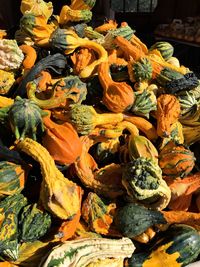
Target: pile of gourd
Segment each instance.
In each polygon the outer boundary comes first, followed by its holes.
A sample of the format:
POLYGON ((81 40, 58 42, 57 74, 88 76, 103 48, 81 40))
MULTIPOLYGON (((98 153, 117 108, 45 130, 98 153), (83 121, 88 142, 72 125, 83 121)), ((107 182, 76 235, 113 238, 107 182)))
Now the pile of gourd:
POLYGON ((198 259, 200 252, 200 175, 194 154, 190 146, 197 144, 200 139, 200 87, 198 79, 192 71, 180 64, 177 58, 173 57, 173 47, 168 42, 158 42, 148 49, 144 43, 134 34, 134 30, 125 22, 120 25, 111 20, 96 28, 89 27, 92 16, 91 8, 95 5, 95 0, 71 0, 71 5, 62 7, 59 15, 53 15, 53 7, 51 2, 47 3, 42 0, 22 0, 20 26, 15 35, 15 39, 9 39, 4 30, 0 30, 0 207, 0 267, 24 266, 31 267, 78 266, 97 267, 103 266, 122 267, 173 267, 184 266, 198 259))

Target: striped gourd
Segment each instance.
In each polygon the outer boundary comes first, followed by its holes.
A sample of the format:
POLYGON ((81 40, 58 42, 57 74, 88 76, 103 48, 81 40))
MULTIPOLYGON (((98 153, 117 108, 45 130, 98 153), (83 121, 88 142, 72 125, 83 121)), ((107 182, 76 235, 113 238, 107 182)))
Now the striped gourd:
POLYGON ((194 166, 195 162, 195 158, 193 152, 188 149, 182 145, 176 145, 172 142, 169 142, 162 150, 160 153, 159 158, 159 165, 162 170, 163 175, 167 176, 178 177, 184 177, 188 175, 192 170, 194 166))
POLYGON ((151 51, 155 49, 159 50, 162 56, 165 60, 167 60, 171 57, 172 57, 174 52, 174 48, 169 42, 161 41, 159 42, 157 42, 150 47, 149 51, 151 51))

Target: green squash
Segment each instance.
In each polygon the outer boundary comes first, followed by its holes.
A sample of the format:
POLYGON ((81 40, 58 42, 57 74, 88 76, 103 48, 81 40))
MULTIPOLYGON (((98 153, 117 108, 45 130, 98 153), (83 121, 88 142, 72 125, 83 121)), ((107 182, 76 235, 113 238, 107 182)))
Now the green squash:
POLYGON ((135 81, 137 82, 148 81, 151 79, 152 79, 153 68, 151 63, 149 59, 145 57, 143 58, 142 58, 136 62, 134 61, 132 64, 131 60, 128 65, 128 71, 130 78, 130 79, 133 83, 135 81))
POLYGON ((46 233, 49 229, 51 225, 51 217, 48 213, 37 208, 37 204, 32 204, 34 205, 29 205, 23 208, 19 221, 20 235, 20 240, 24 242, 30 242, 35 241, 39 239, 46 234, 46 233))
POLYGON ((27 203, 27 199, 21 194, 15 194, 17 195, 13 195, 9 196, 0 202, 1 226, 0 224, 0 255, 10 260, 16 260, 18 256, 18 215, 20 211, 27 203))
POLYGON ((174 52, 174 48, 169 42, 161 41, 159 42, 157 42, 150 47, 149 51, 151 51, 155 49, 157 49, 161 54, 164 59, 167 60, 171 57, 172 57, 174 52))
POLYGON ((128 261, 128 267, 164 267, 162 266, 170 267, 182 267, 196 260, 200 252, 200 234, 192 227, 182 224, 177 225, 173 225, 166 230, 157 241, 154 246, 150 248, 148 252, 137 253, 132 255, 132 256, 128 261))
POLYGON ((36 140, 36 138, 37 128, 44 132, 44 129, 42 120, 42 116, 46 115, 46 112, 42 111, 37 105, 34 101, 28 99, 24 99, 18 96, 17 96, 14 103, 10 108, 8 114, 8 119, 12 130, 15 135, 16 139, 22 139, 26 137, 24 136, 29 136, 35 140, 36 140))
POLYGON ((117 213, 114 217, 114 221, 116 226, 123 235, 124 236, 131 238, 133 238, 141 234, 147 230, 148 228, 153 226, 156 224, 163 224, 167 223, 162 213, 158 211, 151 210, 144 207, 144 206, 133 203, 129 203, 127 204, 121 208, 117 209, 117 213))
POLYGON ((11 195, 18 193, 20 193, 24 186, 25 176, 25 172, 20 165, 6 161, 1 161, 0 164, 0 199, 6 196, 11 195))

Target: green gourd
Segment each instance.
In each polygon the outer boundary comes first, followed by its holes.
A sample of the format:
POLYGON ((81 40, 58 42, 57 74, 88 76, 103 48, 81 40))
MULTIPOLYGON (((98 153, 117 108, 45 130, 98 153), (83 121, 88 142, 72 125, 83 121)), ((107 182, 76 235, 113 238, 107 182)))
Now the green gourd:
POLYGON ((164 59, 167 60, 171 57, 172 57, 174 52, 174 48, 169 42, 159 41, 161 42, 157 42, 150 47, 149 51, 151 51, 155 49, 157 49, 161 54, 164 59))

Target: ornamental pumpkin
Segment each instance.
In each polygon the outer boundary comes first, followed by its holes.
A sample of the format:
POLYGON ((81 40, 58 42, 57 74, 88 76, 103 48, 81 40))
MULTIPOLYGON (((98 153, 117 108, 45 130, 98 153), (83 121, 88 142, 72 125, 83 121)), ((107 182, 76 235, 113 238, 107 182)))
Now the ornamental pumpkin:
POLYGON ((34 102, 34 101, 28 99, 24 99, 18 96, 17 96, 14 103, 10 108, 8 114, 8 119, 11 126, 11 128, 15 135, 16 139, 23 138, 28 135, 32 137, 34 139, 36 139, 36 135, 37 129, 44 130, 43 126, 42 117, 46 115, 46 113, 39 108, 34 102))
POLYGON ((25 171, 22 167, 22 166, 17 164, 6 161, 0 161, 0 198, 2 198, 9 195, 13 195, 17 193, 20 193, 23 188, 24 188, 25 178, 25 171))
POLYGON ((46 234, 46 233, 49 229, 51 225, 51 217, 47 212, 40 210, 42 209, 37 208, 37 204, 32 204, 34 205, 28 205, 23 208, 19 219, 19 229, 20 237, 19 239, 23 242, 32 242, 39 239, 46 234))
POLYGON ((150 47, 149 50, 150 51, 151 51, 155 49, 159 50, 162 56, 165 60, 167 60, 173 56, 174 51, 174 47, 168 42, 160 41, 161 42, 157 42, 150 47))
POLYGON ((150 81, 148 80, 152 79, 152 74, 153 70, 152 65, 149 59, 145 57, 135 62, 134 60, 132 61, 130 60, 128 64, 128 71, 130 79, 133 82, 137 82, 150 81))
MULTIPOLYGON (((117 258, 130 258, 135 249, 135 247, 131 240, 127 238, 116 239, 98 238, 86 238, 82 239, 79 239, 67 241, 55 247, 46 258, 41 265, 41 267, 46 267, 55 266, 55 263, 60 265, 67 266, 71 266, 75 265, 77 267, 86 266, 90 266, 90 264, 94 264, 98 260, 110 258, 116 259, 117 258)), ((103 264, 99 266, 104 266, 103 264)))
POLYGON ((200 252, 200 236, 198 232, 192 227, 182 224, 175 224, 170 227, 165 231, 161 235, 155 245, 152 246, 149 251, 138 253, 134 253, 128 261, 128 266, 133 267, 138 267, 142 266, 147 267, 157 266, 155 267, 170 266, 177 267, 184 266, 196 260, 200 252))
POLYGON ((44 146, 48 151, 56 162, 60 164, 71 164, 77 160, 78 160, 82 152, 82 144, 79 138, 77 133, 73 127, 70 123, 66 122, 62 124, 58 124, 54 122, 50 119, 50 116, 48 116, 43 118, 43 122, 46 129, 45 128, 45 133, 42 140, 42 143, 44 146))
POLYGON ((124 165, 122 176, 122 183, 126 190, 129 196, 131 201, 141 203, 148 207, 150 207, 159 210, 166 208, 170 200, 171 196, 171 192, 165 181, 162 178, 162 172, 160 168, 157 163, 153 160, 149 158, 139 157, 124 165))
POLYGON ((18 215, 23 206, 27 205, 27 199, 21 194, 16 194, 7 197, 0 202, 1 219, 0 232, 0 251, 1 255, 2 255, 10 260, 15 261, 18 257, 18 215))
POLYGON ((180 114, 181 110, 180 109, 180 104, 178 100, 174 95, 166 94, 161 94, 157 99, 157 109, 156 113, 157 123, 157 130, 158 136, 163 137, 167 137, 170 135, 171 131, 171 125, 176 122, 178 121, 180 114))
POLYGON ((107 205, 106 204, 97 194, 90 192, 87 197, 83 202, 82 207, 82 217, 90 227, 88 228, 97 233, 106 235, 108 233, 110 226, 113 222, 113 218, 112 214, 113 212, 116 208, 116 204, 114 203, 107 205))
POLYGON ((111 111, 116 113, 123 112, 129 109, 133 105, 135 98, 135 96, 133 90, 131 86, 124 82, 114 82, 111 77, 109 73, 109 64, 108 62, 104 62, 99 65, 98 71, 99 77, 98 75, 101 84, 104 90, 103 93, 102 103, 111 111))
POLYGON ((47 149, 37 142, 29 138, 26 138, 17 144, 17 149, 31 156, 40 163, 43 180, 41 185, 40 194, 40 201, 45 209, 61 219, 68 219, 73 216, 79 211, 82 192, 82 189, 74 183, 66 178, 64 176, 57 168, 53 159, 47 150, 47 149))
POLYGON ((161 151, 159 155, 159 165, 162 170, 163 175, 167 176, 178 177, 182 177, 182 178, 188 175, 192 170, 195 164, 195 160, 194 153, 183 145, 176 145, 172 142, 169 142, 161 151))

